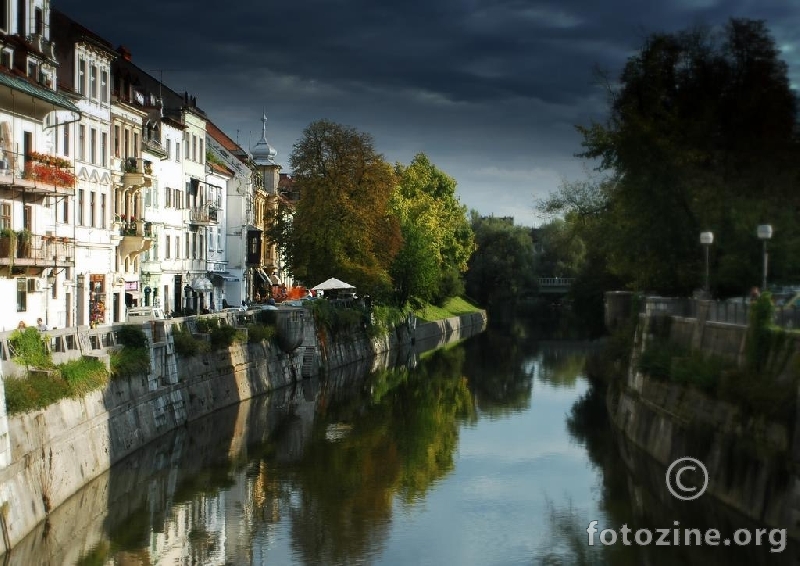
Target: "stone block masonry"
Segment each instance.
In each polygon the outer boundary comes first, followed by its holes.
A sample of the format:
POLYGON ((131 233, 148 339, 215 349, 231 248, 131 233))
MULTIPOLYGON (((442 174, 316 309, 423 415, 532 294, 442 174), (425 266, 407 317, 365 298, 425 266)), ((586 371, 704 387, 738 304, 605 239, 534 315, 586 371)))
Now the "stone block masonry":
MULTIPOLYGON (((237 343, 226 350, 208 353, 191 358, 182 358, 175 353, 170 326, 181 320, 164 321, 162 328, 146 322, 143 326, 150 339, 151 375, 114 379, 106 388, 77 399, 65 399, 44 409, 6 417, 4 401, 0 406, 0 555, 16 545, 54 510, 84 486, 127 456, 168 432, 218 410, 287 386, 321 370, 328 371, 357 362, 367 363, 378 355, 415 341, 439 339, 443 341, 461 338, 482 331, 487 317, 482 312, 419 325, 414 329, 406 325, 381 338, 372 338, 361 328, 331 336, 315 328, 309 312, 306 317, 303 343, 291 353, 285 353, 272 342, 259 344, 237 343)), ((72 358, 92 352, 103 356, 106 346, 114 347, 113 327, 90 330, 82 327, 77 338, 57 337, 56 343, 86 347, 88 351, 67 352, 72 358)), ((2 366, 6 376, 11 366, 7 359, 2 366)))

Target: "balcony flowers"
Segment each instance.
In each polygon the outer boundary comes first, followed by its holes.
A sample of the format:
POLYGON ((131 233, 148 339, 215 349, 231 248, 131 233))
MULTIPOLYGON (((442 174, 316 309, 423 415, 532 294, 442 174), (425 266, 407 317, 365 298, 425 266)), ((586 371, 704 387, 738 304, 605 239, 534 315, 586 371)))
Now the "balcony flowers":
POLYGON ((55 156, 33 152, 28 155, 23 174, 23 178, 39 181, 45 184, 51 184, 58 187, 74 187, 76 180, 76 175, 71 171, 72 165, 68 160, 55 156))

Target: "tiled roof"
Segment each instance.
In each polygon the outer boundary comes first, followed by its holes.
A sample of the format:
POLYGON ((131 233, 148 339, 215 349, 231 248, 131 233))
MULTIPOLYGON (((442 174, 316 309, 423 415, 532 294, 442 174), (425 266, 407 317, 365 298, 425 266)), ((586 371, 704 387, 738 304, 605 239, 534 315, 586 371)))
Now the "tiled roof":
POLYGON ((207 133, 220 144, 224 148, 232 153, 237 153, 235 152, 244 150, 230 138, 211 121, 206 121, 206 127, 207 133))
POLYGON ((0 72, 0 84, 32 96, 59 107, 81 115, 79 108, 68 99, 56 92, 34 84, 26 78, 12 75, 6 72, 0 72))
POLYGON ((232 175, 235 173, 231 169, 221 164, 209 161, 209 165, 211 169, 219 173, 226 175, 232 175))

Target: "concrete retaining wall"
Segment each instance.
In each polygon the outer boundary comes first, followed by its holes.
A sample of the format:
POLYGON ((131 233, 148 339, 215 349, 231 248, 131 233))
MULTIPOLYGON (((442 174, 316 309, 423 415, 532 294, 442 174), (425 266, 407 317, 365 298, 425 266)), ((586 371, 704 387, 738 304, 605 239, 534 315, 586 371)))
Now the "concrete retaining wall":
MULTIPOLYGON (((322 368, 329 371, 356 362, 368 362, 379 354, 417 339, 412 328, 402 327, 382 338, 370 338, 363 330, 355 329, 332 336, 313 327, 313 317, 307 316, 303 345, 288 355, 272 344, 236 344, 226 351, 212 352, 187 359, 176 356, 169 326, 163 335, 149 332, 151 340, 151 374, 138 377, 114 380, 104 390, 93 392, 80 399, 65 399, 44 409, 7 417, 7 435, 0 434, 0 458, 3 454, 1 441, 7 441, 6 466, 0 464, 0 555, 12 547, 78 490, 128 455, 171 430, 223 408, 288 385, 301 379, 304 367, 313 358, 311 374, 322 368)), ((485 312, 419 325, 417 329, 423 340, 436 336, 449 338, 467 336, 485 328, 485 312)), ((6 418, 4 402, 0 408, 0 421, 6 418)))

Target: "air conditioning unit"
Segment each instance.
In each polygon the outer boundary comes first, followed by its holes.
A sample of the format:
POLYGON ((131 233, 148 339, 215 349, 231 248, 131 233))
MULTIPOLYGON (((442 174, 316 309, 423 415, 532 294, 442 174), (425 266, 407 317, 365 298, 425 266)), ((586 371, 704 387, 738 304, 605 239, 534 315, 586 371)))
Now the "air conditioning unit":
POLYGON ((40 292, 42 289, 42 283, 41 279, 35 278, 28 278, 27 281, 28 293, 36 292, 40 292))

